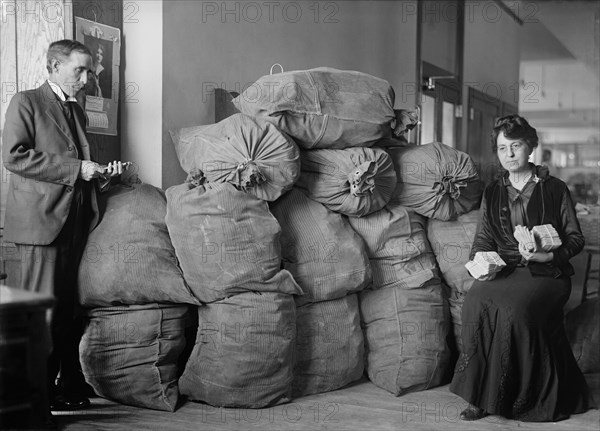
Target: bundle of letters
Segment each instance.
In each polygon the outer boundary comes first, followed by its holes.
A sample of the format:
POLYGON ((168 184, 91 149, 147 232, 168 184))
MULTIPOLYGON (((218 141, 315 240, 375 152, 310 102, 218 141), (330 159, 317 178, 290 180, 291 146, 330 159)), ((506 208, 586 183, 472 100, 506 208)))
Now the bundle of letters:
POLYGON ((536 243, 540 246, 543 251, 548 252, 557 248, 562 245, 560 238, 555 228, 550 224, 543 225, 535 226, 531 229, 536 240, 536 243))
POLYGON ((477 252, 472 260, 466 263, 465 266, 472 276, 477 279, 484 276, 499 272, 507 265, 502 258, 495 251, 490 251, 486 252, 477 252))
POLYGON ((555 228, 550 224, 545 224, 543 225, 534 226, 530 231, 527 227, 518 225, 515 229, 514 236, 517 241, 524 246, 524 248, 531 252, 537 251, 539 249, 548 252, 561 246, 562 244, 561 240, 555 228))
POLYGON ((534 252, 537 250, 536 241, 534 236, 532 232, 525 226, 517 225, 513 234, 515 238, 523 248, 530 252, 534 252))

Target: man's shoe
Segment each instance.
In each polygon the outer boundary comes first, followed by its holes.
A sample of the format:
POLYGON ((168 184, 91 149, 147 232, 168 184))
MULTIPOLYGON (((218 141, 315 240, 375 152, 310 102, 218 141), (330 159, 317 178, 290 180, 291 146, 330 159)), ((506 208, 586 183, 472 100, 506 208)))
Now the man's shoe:
POLYGON ((486 416, 486 414, 484 410, 475 406, 471 405, 461 412, 460 417, 461 420, 469 421, 473 421, 478 420, 486 416))
POLYGON ((52 401, 50 405, 50 411, 68 411, 79 410, 87 407, 91 404, 89 398, 82 396, 69 397, 61 396, 56 396, 52 401))

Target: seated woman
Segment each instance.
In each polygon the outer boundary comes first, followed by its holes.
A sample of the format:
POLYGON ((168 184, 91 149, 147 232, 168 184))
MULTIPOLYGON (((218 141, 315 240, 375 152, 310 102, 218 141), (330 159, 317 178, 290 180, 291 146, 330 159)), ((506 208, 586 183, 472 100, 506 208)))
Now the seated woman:
POLYGON ((583 249, 584 241, 566 183, 549 175, 547 168, 528 163, 529 157, 538 144, 537 132, 523 117, 513 115, 497 119, 491 138, 493 149, 506 172, 488 186, 484 193, 481 211, 482 219, 472 247, 471 260, 478 251, 496 251, 507 265, 502 271, 477 279, 466 296, 462 312, 464 350, 457 362, 450 390, 470 403, 460 415, 462 420, 477 420, 489 413, 523 421, 556 421, 568 418, 571 414, 584 412, 588 407, 588 394, 586 382, 576 363, 566 336, 563 323, 563 307, 569 298, 571 290, 570 277, 574 272, 569 260, 583 249), (562 245, 553 251, 529 251, 514 238, 514 230, 518 224, 530 228, 550 223, 559 234, 562 245))

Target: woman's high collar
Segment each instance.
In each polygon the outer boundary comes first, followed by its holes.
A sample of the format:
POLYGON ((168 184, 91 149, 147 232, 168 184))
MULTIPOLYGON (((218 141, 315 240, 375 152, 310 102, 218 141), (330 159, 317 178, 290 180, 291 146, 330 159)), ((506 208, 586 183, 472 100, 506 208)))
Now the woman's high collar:
MULTIPOLYGON (((528 163, 530 168, 533 176, 533 181, 537 183, 541 181, 542 182, 546 181, 550 176, 548 167, 544 165, 536 165, 532 163, 528 163)), ((502 170, 499 175, 499 179, 501 179, 503 185, 510 184, 509 179, 509 171, 505 170, 502 170)))

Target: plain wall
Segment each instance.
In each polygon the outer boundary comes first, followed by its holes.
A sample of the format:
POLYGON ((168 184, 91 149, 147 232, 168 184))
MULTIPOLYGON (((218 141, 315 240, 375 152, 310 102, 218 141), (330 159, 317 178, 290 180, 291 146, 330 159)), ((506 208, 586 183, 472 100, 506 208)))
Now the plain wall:
POLYGON ((422 1, 422 49, 421 54, 422 60, 445 70, 452 75, 457 72, 457 57, 456 42, 459 29, 458 10, 458 1, 437 0, 435 1, 422 1))
POLYGON ((121 86, 121 103, 122 160, 135 163, 127 175, 137 174, 140 180, 158 187, 162 187, 162 119, 163 107, 162 28, 163 0, 146 0, 127 4, 123 17, 123 42, 124 60, 122 64, 123 70, 124 82, 121 86))
POLYGON ((464 84, 517 107, 519 100, 520 45, 521 35, 521 25, 494 1, 465 1, 464 61, 463 66, 464 84))
POLYGON ((494 1, 469 1, 465 1, 465 15, 463 73, 463 107, 462 128, 463 132, 459 149, 464 150, 468 149, 469 119, 469 87, 473 87, 490 97, 491 102, 496 99, 516 107, 519 99, 519 90, 521 25, 494 1))
POLYGON ((185 178, 176 156, 169 130, 196 125, 214 123, 214 96, 212 90, 216 87, 239 92, 263 75, 269 74, 270 67, 275 63, 281 64, 285 71, 307 69, 322 66, 365 72, 388 80, 396 92, 396 108, 413 107, 416 102, 415 86, 416 78, 417 19, 415 1, 350 1, 328 2, 294 1, 268 2, 194 2, 184 1, 164 1, 163 20, 163 111, 162 188, 181 183, 185 178))

